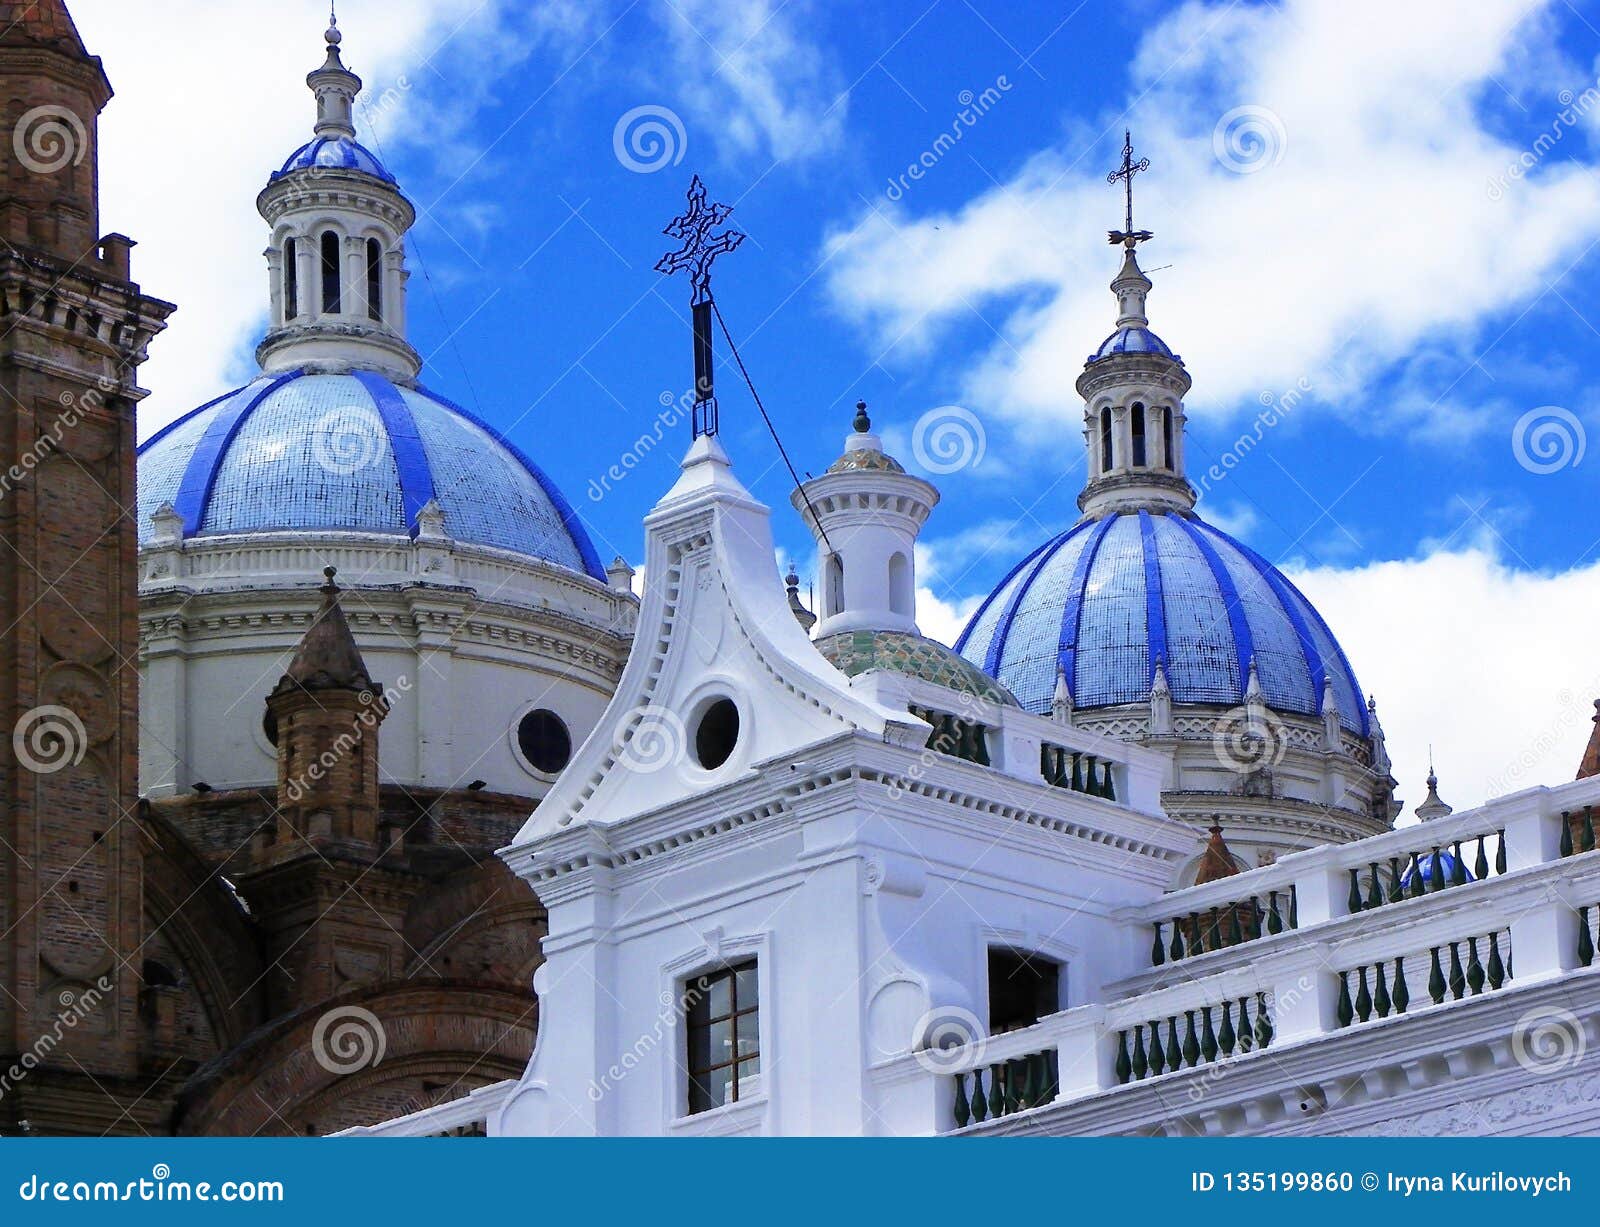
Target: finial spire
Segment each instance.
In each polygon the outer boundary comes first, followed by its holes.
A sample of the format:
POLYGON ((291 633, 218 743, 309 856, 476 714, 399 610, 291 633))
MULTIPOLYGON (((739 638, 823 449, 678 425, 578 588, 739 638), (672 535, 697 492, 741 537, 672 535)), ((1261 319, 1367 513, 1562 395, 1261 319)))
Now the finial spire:
POLYGON ((865 400, 858 400, 853 425, 855 432, 863 434, 871 433, 871 422, 867 412, 867 406, 865 400))
POLYGON ((695 363, 695 401, 693 409, 693 437, 718 433, 717 406, 713 391, 712 326, 713 300, 710 285, 711 265, 717 256, 735 250, 746 236, 731 228, 713 236, 712 229, 725 223, 734 206, 707 202, 707 190, 696 173, 687 192, 688 208, 662 230, 665 235, 683 241, 678 251, 666 253, 654 267, 667 276, 686 269, 690 275, 695 363))
POLYGON ((1125 225, 1121 231, 1108 231, 1108 241, 1114 245, 1120 243, 1131 252, 1139 243, 1151 239, 1154 234, 1147 230, 1135 230, 1133 224, 1132 185, 1134 175, 1149 169, 1149 158, 1132 159, 1131 130, 1125 130, 1125 140, 1120 168, 1107 174, 1107 182, 1113 185, 1120 181, 1125 185, 1125 225))

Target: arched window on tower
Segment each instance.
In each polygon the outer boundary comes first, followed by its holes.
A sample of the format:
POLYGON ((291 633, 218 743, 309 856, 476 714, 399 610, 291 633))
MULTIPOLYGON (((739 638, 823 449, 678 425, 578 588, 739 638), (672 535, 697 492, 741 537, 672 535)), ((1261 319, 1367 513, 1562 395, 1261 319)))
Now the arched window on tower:
POLYGON ((905 554, 897 551, 891 558, 889 564, 889 586, 890 608, 893 613, 908 617, 913 615, 915 606, 915 597, 910 563, 905 554))
POLYGON ((383 317, 382 304, 382 248, 377 239, 369 238, 366 244, 367 268, 367 303, 368 315, 372 320, 381 321, 383 317))
POLYGON ((322 313, 327 314, 337 314, 341 311, 339 238, 333 231, 325 231, 321 238, 322 313))
POLYGON ((1134 403, 1130 409, 1130 424, 1132 444, 1132 466, 1140 468, 1147 466, 1146 423, 1145 407, 1139 403, 1134 403))
POLYGON ((283 256, 283 315, 285 321, 293 320, 299 313, 298 292, 298 242, 296 238, 290 237, 284 241, 283 256))
POLYGON ((1100 415, 1100 454, 1101 458, 1100 469, 1102 473, 1109 473, 1113 466, 1112 417, 1109 407, 1102 409, 1100 415))
POLYGON ((1175 463, 1173 451, 1172 409, 1164 406, 1161 411, 1162 431, 1162 454, 1164 467, 1170 471, 1175 471, 1175 463))
POLYGON ((843 581, 843 562, 836 553, 827 558, 824 568, 824 616, 831 616, 841 611, 844 606, 843 581))

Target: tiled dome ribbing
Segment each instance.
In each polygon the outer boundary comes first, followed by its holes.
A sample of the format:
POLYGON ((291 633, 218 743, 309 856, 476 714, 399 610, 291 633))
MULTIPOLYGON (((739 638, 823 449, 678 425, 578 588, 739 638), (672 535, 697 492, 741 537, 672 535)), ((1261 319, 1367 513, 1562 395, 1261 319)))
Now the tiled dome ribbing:
POLYGON ((446 534, 460 541, 499 548, 560 564, 603 581, 606 573, 583 526, 559 490, 534 463, 486 424, 430 391, 397 384, 377 373, 309 374, 293 371, 276 377, 266 375, 192 412, 153 437, 138 450, 138 517, 142 543, 149 540, 152 514, 167 502, 182 516, 185 536, 236 533, 347 530, 408 535, 415 531, 417 512, 432 498, 442 509, 446 534))
POLYGON ((342 136, 332 137, 318 136, 297 149, 270 178, 274 179, 297 170, 315 168, 354 170, 372 175, 393 185, 396 180, 385 168, 375 154, 354 139, 342 136))
POLYGON ((1035 550, 1012 571, 973 616, 956 646, 963 656, 1011 690, 1025 709, 1048 712, 1059 666, 1064 669, 1077 710, 1148 700, 1158 659, 1163 662, 1174 703, 1233 705, 1243 702, 1252 658, 1267 705, 1277 710, 1317 716, 1328 678, 1344 727, 1365 736, 1369 719, 1354 672, 1322 618, 1283 574, 1255 552, 1191 514, 1143 510, 1084 521, 1035 550))

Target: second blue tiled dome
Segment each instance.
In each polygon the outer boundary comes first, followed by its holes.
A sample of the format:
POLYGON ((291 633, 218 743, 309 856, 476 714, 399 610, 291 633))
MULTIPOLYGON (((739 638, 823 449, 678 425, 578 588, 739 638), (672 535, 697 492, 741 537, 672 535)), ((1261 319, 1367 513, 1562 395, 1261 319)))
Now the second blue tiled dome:
POLYGON ((1330 681, 1342 724, 1360 736, 1368 733, 1368 715, 1356 677, 1324 620, 1291 582, 1260 555, 1191 514, 1143 510, 1083 521, 1028 555, 981 605, 955 646, 965 658, 1010 689, 1025 709, 1049 711, 1058 668, 1064 669, 1075 706, 1080 709, 1146 701, 1150 694, 1157 660, 1162 660, 1174 702, 1227 706, 1242 703, 1252 658, 1267 705, 1279 711, 1320 715, 1326 682, 1330 681))

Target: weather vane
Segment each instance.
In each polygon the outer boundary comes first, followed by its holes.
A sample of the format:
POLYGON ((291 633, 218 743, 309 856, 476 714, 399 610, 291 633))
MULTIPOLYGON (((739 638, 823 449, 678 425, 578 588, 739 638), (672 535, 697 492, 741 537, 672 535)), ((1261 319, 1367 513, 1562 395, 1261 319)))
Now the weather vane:
POLYGON ((1108 241, 1114 245, 1120 243, 1131 251, 1138 243, 1151 239, 1154 234, 1147 230, 1133 230, 1132 184, 1134 175, 1149 169, 1149 159, 1144 157, 1134 162, 1131 141, 1131 131, 1125 129, 1125 140, 1120 168, 1107 174, 1107 182, 1114 185, 1121 180, 1125 188, 1125 225, 1122 231, 1108 231, 1108 241))
POLYGON ((713 389, 712 317, 714 306, 710 283, 711 265, 717 256, 735 250, 746 236, 731 228, 714 235, 710 232, 725 222, 734 206, 707 202, 707 191, 698 175, 694 176, 687 194, 689 207, 662 230, 667 236, 683 240, 680 249, 666 254, 655 264, 656 271, 670 275, 686 269, 690 273, 695 372, 694 437, 718 433, 718 411, 713 389))

